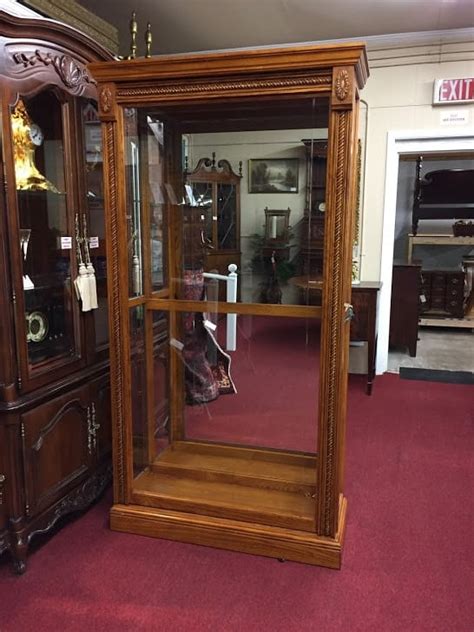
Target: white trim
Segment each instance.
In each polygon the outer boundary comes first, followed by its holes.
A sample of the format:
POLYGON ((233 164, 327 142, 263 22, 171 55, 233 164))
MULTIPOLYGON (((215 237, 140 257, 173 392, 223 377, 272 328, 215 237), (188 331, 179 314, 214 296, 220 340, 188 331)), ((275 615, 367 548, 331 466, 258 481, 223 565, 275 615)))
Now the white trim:
POLYGON ((454 151, 474 151, 474 127, 462 130, 451 130, 444 132, 440 130, 417 130, 389 131, 387 137, 387 147, 386 162, 382 244, 381 253, 381 278, 382 286, 380 292, 378 320, 378 344, 376 364, 376 371, 378 375, 387 371, 391 294, 392 273, 395 230, 396 204, 398 183, 399 160, 400 154, 412 154, 454 151))

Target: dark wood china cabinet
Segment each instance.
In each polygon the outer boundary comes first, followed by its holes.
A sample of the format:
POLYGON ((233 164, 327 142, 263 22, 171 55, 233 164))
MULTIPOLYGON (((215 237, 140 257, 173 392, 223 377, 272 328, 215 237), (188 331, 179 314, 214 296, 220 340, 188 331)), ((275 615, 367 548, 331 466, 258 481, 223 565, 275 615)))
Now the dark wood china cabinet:
POLYGON ((29 543, 35 534, 47 532, 64 514, 86 507, 104 488, 109 477, 110 443, 107 301, 103 188, 102 141, 96 106, 96 85, 86 67, 88 62, 111 59, 109 52, 75 29, 28 13, 21 17, 21 7, 14 12, 0 11, 0 80, 2 91, 1 146, 3 189, 0 198, 0 304, 2 313, 0 321, 0 552, 10 550, 17 572, 23 572, 29 543))

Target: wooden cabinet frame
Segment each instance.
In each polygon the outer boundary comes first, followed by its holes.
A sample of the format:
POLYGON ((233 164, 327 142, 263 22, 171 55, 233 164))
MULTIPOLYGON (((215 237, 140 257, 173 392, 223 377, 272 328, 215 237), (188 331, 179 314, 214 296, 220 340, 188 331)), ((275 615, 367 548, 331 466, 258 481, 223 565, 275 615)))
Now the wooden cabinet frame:
MULTIPOLYGON (((113 529, 209 545, 338 568, 340 564, 347 503, 343 494, 344 444, 346 409, 349 326, 346 314, 351 294, 351 269, 356 173, 358 93, 369 76, 364 44, 350 44, 249 50, 167 57, 89 65, 99 84, 99 104, 104 136, 109 275, 110 284, 109 303, 111 346, 114 459, 114 504, 111 514, 111 525, 113 529), (158 297, 149 293, 130 299, 128 294, 126 198, 122 174, 124 157, 122 108, 159 105, 207 104, 245 98, 259 100, 285 97, 290 105, 298 98, 311 96, 327 98, 329 110, 329 128, 324 249, 323 307, 251 304, 219 305, 219 311, 241 314, 320 317, 322 321, 318 443, 317 456, 307 466, 315 469, 316 487, 312 530, 266 524, 262 521, 200 513, 196 508, 177 503, 171 508, 144 505, 133 488, 131 420, 129 309, 143 304, 146 312, 156 309, 168 312, 172 328, 178 312, 205 309, 203 301, 180 301, 172 280, 167 292, 158 297)), ((171 161, 168 181, 180 182, 179 161, 171 161)), ((182 439, 180 421, 173 421, 171 441, 179 444, 182 439)), ((177 227, 170 222, 168 240, 178 248, 177 227)), ((279 456, 288 463, 295 455, 279 456)), ((177 371, 171 354, 171 372, 177 371)), ((179 278, 172 270, 170 266, 170 279, 179 278)), ((176 136, 174 145, 178 153, 179 140, 176 136)))

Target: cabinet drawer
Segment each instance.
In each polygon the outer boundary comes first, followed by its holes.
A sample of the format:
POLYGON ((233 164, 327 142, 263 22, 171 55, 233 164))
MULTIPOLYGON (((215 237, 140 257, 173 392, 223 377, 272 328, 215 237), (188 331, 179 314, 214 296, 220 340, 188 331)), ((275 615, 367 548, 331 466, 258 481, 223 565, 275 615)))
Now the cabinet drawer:
POLYGON ((448 287, 459 287, 463 285, 463 273, 459 273, 461 274, 452 275, 448 277, 447 282, 448 287))
POLYGON ((447 288, 446 292, 446 296, 447 300, 450 300, 454 298, 458 298, 462 299, 463 295, 463 288, 460 286, 454 286, 452 285, 447 288))
POLYGON ((432 290, 439 289, 444 290, 446 286, 446 280, 445 276, 435 275, 432 278, 431 286, 432 290))
POLYGON ((440 296, 431 296, 431 304, 432 308, 439 308, 443 309, 445 305, 445 299, 444 295, 440 296))

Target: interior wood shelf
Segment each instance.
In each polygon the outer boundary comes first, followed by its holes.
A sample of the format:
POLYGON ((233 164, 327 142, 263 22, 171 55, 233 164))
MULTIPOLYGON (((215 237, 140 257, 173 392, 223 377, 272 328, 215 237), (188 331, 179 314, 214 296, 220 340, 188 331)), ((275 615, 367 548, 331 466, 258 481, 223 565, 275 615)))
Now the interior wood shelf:
POLYGON ((188 512, 310 531, 315 529, 314 501, 316 489, 316 456, 257 449, 247 449, 228 446, 181 442, 165 450, 154 462, 149 469, 135 479, 133 485, 133 502, 148 506, 188 512))

